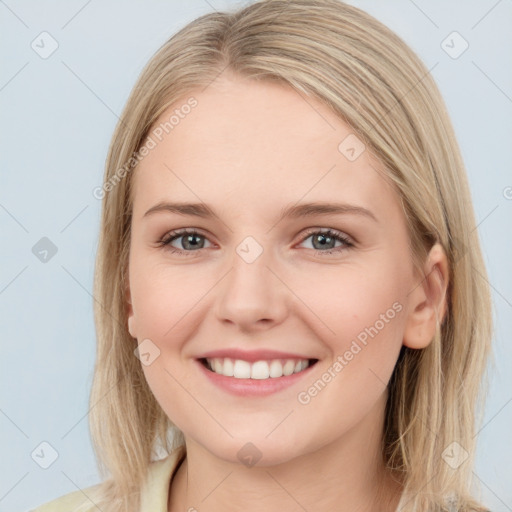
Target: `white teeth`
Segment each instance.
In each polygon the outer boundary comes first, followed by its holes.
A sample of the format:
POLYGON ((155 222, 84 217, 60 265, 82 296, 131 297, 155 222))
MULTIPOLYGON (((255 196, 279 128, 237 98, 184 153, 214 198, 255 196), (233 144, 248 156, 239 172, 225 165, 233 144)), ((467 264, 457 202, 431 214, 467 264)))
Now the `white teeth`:
POLYGON ((253 362, 251 369, 251 379, 265 379, 269 378, 269 366, 267 362, 265 361, 258 361, 254 363, 253 362))
POLYGON ((283 373, 283 375, 287 376, 292 374, 294 373, 295 365, 294 361, 292 360, 287 360, 284 366, 282 371, 283 373))
MULTIPOLYGON (((235 360, 234 367, 233 376, 236 378, 251 378, 251 365, 249 362, 241 360, 235 360)), ((214 371, 217 373, 223 374, 222 370, 217 372, 215 363, 216 359, 214 359, 214 371)), ((217 359, 220 363, 223 367, 223 363, 222 359, 217 359)))
POLYGON ((247 379, 264 380, 270 378, 276 378, 289 375, 303 371, 309 366, 309 360, 292 360, 294 359, 281 360, 277 359, 268 361, 262 360, 251 363, 244 360, 235 360, 228 358, 206 358, 208 368, 217 374, 240 379, 247 379))
POLYGON ((221 371, 216 373, 221 373, 226 376, 233 377, 234 375, 234 365, 232 360, 228 358, 224 358, 223 369, 221 366, 221 371))
POLYGON ((213 362, 214 371, 217 373, 221 373, 223 370, 223 365, 222 360, 218 359, 214 359, 213 362))
POLYGON ((280 361, 273 360, 270 365, 269 372, 269 376, 273 378, 281 377, 282 376, 284 371, 283 368, 282 363, 281 365, 280 361))

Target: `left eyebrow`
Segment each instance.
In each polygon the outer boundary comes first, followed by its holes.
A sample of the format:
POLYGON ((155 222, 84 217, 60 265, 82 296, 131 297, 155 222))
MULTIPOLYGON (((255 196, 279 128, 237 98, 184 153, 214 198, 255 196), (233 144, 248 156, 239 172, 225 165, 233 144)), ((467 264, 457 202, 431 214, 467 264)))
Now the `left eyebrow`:
MULTIPOLYGON (((343 203, 314 202, 291 205, 286 207, 281 211, 279 221, 288 218, 299 218, 316 215, 339 214, 350 214, 364 216, 378 223, 378 221, 375 215, 368 209, 360 206, 343 203)), ((214 209, 204 203, 187 203, 161 202, 147 210, 143 217, 159 212, 168 212, 186 216, 195 216, 205 218, 210 218, 216 216, 214 209)))
POLYGON ((316 215, 339 214, 352 214, 364 216, 376 222, 379 222, 373 212, 366 208, 360 206, 344 203, 315 202, 313 203, 303 203, 286 207, 282 210, 280 220, 287 218, 298 218, 316 215))

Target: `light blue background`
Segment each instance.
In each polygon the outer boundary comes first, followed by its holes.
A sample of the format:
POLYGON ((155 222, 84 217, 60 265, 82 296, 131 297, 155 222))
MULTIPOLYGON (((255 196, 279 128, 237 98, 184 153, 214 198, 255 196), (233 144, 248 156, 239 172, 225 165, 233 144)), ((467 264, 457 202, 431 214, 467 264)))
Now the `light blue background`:
MULTIPOLYGON (((241 2, 213 0, 175 1, 17 1, 0 1, 1 67, 0 82, 1 129, 0 140, 0 219, 1 227, 0 302, 2 351, 0 410, 1 448, 0 511, 21 512, 69 492, 99 482, 89 437, 87 416, 95 349, 91 291, 101 203, 93 197, 92 190, 101 183, 105 157, 114 126, 141 68, 162 43, 186 23, 206 12, 233 7, 241 2), (44 440, 58 450, 58 459, 45 471, 32 460, 31 452, 44 440), (48 31, 60 46, 48 59, 41 59, 30 44, 42 31, 48 31), (45 235, 59 248, 57 254, 46 263, 39 262, 30 249, 45 235)), ((483 428, 479 434, 475 481, 480 483, 483 500, 495 512, 512 510, 512 444, 510 440, 512 429, 512 327, 511 238, 512 202, 503 191, 512 186, 512 33, 511 29, 512 4, 510 0, 449 1, 439 0, 354 0, 349 2, 368 11, 400 34, 424 60, 439 85, 447 103, 467 166, 483 248, 492 284, 496 323, 495 358, 483 428), (441 43, 453 31, 459 32, 470 46, 458 59, 453 59, 442 50, 441 43)))

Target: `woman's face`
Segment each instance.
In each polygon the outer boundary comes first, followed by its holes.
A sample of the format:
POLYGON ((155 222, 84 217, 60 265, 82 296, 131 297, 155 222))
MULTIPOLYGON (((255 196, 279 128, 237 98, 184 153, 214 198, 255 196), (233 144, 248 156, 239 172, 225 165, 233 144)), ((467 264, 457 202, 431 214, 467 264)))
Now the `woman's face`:
POLYGON ((408 294, 415 285, 405 220, 396 193, 384 177, 382 169, 348 127, 320 102, 303 97, 285 85, 251 82, 232 76, 220 78, 202 92, 195 92, 169 108, 153 128, 151 148, 134 175, 134 197, 129 272, 129 332, 138 340, 144 373, 155 396, 167 415, 189 438, 224 460, 236 461, 248 453, 264 465, 283 462, 337 442, 363 423, 382 426, 387 384, 401 348, 410 305, 408 294), (172 232, 185 229, 197 233, 192 235, 172 232), (218 373, 205 367, 205 358, 218 373))

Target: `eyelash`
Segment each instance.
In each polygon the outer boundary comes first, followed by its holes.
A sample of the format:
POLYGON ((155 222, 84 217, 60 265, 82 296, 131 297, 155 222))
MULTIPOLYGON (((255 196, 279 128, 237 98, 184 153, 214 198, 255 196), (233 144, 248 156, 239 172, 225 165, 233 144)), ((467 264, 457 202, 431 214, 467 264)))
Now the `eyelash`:
MULTIPOLYGON (((354 245, 349 239, 340 232, 330 229, 314 229, 307 232, 306 236, 299 242, 302 243, 313 235, 321 234, 327 237, 332 238, 343 243, 343 246, 323 251, 316 249, 311 249, 321 255, 328 255, 352 248, 354 245)), ((158 242, 159 247, 163 247, 172 253, 181 254, 188 256, 192 256, 196 252, 200 251, 201 249, 189 251, 178 249, 170 245, 170 243, 179 238, 186 235, 198 236, 205 238, 207 237, 194 229, 189 229, 185 228, 178 230, 172 231, 168 233, 160 240, 158 242)))

